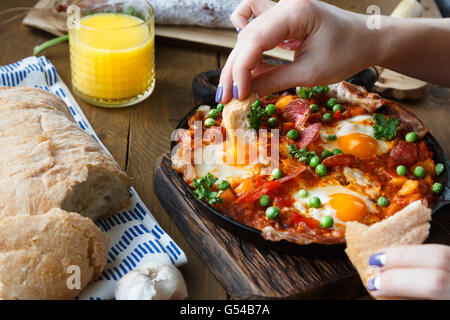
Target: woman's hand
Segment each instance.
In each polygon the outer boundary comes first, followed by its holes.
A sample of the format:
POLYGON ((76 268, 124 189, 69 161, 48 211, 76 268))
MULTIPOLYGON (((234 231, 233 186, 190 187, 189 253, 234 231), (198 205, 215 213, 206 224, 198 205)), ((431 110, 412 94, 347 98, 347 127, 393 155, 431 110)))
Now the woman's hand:
POLYGON ((431 299, 450 299, 450 247, 445 245, 427 244, 425 245, 415 245, 386 248, 379 253, 372 255, 369 260, 369 264, 373 266, 377 266, 381 268, 381 272, 379 276, 369 279, 367 285, 368 289, 371 290, 372 295, 382 297, 397 297, 431 299))
POLYGON ((310 0, 282 0, 277 3, 269 0, 244 0, 236 9, 231 18, 234 25, 239 32, 237 43, 230 55, 223 69, 216 97, 217 102, 228 102, 232 96, 243 100, 251 90, 264 95, 299 85, 309 86, 333 83, 352 76, 368 66, 379 58, 374 38, 378 35, 366 27, 367 16, 352 13, 318 1, 310 0), (295 53, 295 61, 289 64, 275 67, 270 65, 261 63, 263 52, 274 48, 285 39, 296 39, 302 42, 300 46, 295 53), (256 17, 249 22, 251 16, 256 17))
POLYGON ((310 86, 325 85, 346 79, 370 66, 379 65, 409 76, 445 86, 450 86, 450 19, 407 19, 380 17, 380 29, 368 29, 367 24, 368 16, 349 12, 317 0, 281 0, 277 3, 269 0, 244 0, 236 9, 231 18, 234 25, 239 32, 237 42, 223 69, 216 95, 216 101, 226 103, 233 96, 241 100, 247 97, 250 90, 258 92, 261 96, 297 86, 310 86), (301 44, 295 52, 294 62, 281 66, 273 66, 262 62, 262 53, 273 48, 286 39, 300 40, 301 44), (253 16, 254 20, 247 21, 253 16))

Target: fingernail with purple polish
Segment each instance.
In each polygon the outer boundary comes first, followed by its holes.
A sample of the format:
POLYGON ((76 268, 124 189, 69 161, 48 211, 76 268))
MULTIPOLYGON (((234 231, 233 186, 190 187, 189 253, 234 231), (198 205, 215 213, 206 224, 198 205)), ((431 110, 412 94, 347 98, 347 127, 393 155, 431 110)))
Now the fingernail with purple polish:
POLYGON ((239 33, 242 31, 242 30, 243 29, 239 27, 236 29, 238 34, 239 33))
POLYGON ((367 282, 367 286, 368 290, 373 291, 378 290, 379 288, 379 276, 377 276, 370 278, 367 282))
POLYGON ((223 93, 223 88, 221 84, 219 84, 216 91, 215 102, 218 103, 221 101, 223 93))
POLYGON ((238 87, 236 82, 233 82, 233 96, 236 100, 237 99, 239 98, 238 87))
POLYGON ((385 265, 386 261, 386 255, 383 253, 378 253, 371 255, 369 258, 369 265, 374 266, 382 267, 385 265))

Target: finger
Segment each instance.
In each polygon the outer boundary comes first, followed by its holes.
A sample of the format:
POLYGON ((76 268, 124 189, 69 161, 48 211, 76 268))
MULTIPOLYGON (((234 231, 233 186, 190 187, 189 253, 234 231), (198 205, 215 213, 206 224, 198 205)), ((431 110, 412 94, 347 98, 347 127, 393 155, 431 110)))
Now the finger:
POLYGON ((375 266, 383 267, 384 269, 403 268, 429 268, 440 269, 444 271, 450 272, 450 246, 431 244, 427 244, 425 245, 415 245, 394 247, 386 248, 373 255, 369 259, 369 264, 375 266))
POLYGON ((371 294, 377 297, 394 297, 413 298, 446 299, 450 299, 450 276, 448 272, 435 269, 424 269, 408 268, 406 269, 391 269, 384 271, 379 275, 368 280, 367 287, 371 292, 371 294))
POLYGON ((252 81, 251 90, 258 93, 260 95, 265 95, 298 86, 309 86, 318 85, 315 75, 307 64, 301 61, 294 62, 271 68, 253 77, 252 81))
POLYGON ((273 65, 269 63, 262 61, 256 68, 251 71, 251 76, 253 77, 257 76, 262 73, 267 72, 267 71, 276 67, 276 65, 273 65))
POLYGON ((232 23, 237 30, 242 30, 249 22, 248 20, 253 16, 257 17, 266 11, 271 9, 276 4, 274 1, 266 0, 245 0, 240 3, 233 12, 230 18, 232 23))
POLYGON ((233 85, 232 68, 233 62, 235 58, 236 51, 233 49, 228 58, 223 68, 222 69, 219 81, 218 89, 216 93, 216 102, 227 103, 233 96, 232 90, 233 90, 232 83, 233 85))
POLYGON ((243 99, 248 96, 250 90, 251 78, 251 71, 257 67, 260 63, 264 52, 277 46, 288 34, 288 30, 285 23, 278 21, 277 15, 267 14, 271 12, 265 12, 249 24, 246 29, 242 31, 235 48, 236 53, 236 57, 233 62, 232 71, 233 80, 237 84, 239 95, 239 99, 243 99))

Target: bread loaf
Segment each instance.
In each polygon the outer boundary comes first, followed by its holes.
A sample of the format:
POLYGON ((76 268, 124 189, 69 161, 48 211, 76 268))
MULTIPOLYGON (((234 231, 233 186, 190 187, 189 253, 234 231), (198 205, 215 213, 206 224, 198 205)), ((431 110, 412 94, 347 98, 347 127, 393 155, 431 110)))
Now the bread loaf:
POLYGON ((1 187, 0 198, 0 217, 15 215, 33 215, 42 214, 53 208, 60 208, 69 212, 75 212, 95 220, 112 215, 129 205, 130 180, 109 154, 87 133, 76 124, 63 101, 55 95, 40 89, 15 87, 0 89, 0 183, 1 187))
POLYGON ((58 208, 54 208, 43 214, 32 216, 21 215, 0 217, 0 299, 18 299, 22 300, 39 299, 73 299, 91 281, 99 276, 102 271, 106 258, 108 247, 108 236, 104 233, 89 219, 83 217, 76 213, 69 213, 58 208))

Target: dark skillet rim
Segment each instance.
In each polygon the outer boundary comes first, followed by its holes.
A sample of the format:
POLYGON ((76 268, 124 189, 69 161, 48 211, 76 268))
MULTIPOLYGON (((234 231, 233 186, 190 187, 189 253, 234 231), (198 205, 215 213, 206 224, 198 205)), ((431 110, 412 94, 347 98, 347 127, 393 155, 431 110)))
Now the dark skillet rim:
MULTIPOLYGON (((433 153, 433 158, 437 164, 439 162, 444 164, 446 174, 441 174, 435 181, 444 184, 444 189, 443 191, 434 202, 432 209, 432 214, 434 214, 443 208, 450 205, 450 162, 448 158, 437 140, 433 136, 431 133, 427 133, 423 139, 427 146, 433 153)), ((192 190, 181 175, 176 170, 170 167, 180 180, 184 190, 196 201, 204 208, 216 216, 214 217, 221 219, 237 228, 241 231, 248 232, 258 236, 266 242, 275 242, 277 241, 267 240, 262 237, 262 231, 253 227, 248 226, 237 221, 231 218, 210 206, 203 201, 196 199, 192 190)), ((196 106, 187 113, 180 121, 175 129, 188 129, 188 121, 198 108, 198 106, 196 106)), ((338 246, 343 244, 341 243, 326 244, 314 242, 303 245, 291 241, 281 240, 282 243, 292 243, 298 246, 338 246)), ((177 145, 178 141, 171 141, 170 152, 171 154, 174 147, 177 145)))

